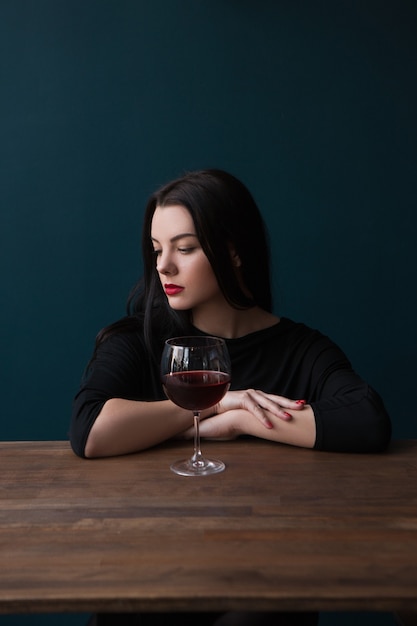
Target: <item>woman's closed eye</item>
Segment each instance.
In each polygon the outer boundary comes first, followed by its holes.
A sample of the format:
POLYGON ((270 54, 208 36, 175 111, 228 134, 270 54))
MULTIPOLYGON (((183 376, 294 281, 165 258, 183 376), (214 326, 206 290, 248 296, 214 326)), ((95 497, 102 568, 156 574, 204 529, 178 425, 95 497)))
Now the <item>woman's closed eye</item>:
MULTIPOLYGON (((191 247, 180 247, 176 250, 182 254, 189 254, 193 252, 196 248, 195 246, 191 247)), ((161 255, 162 254, 162 250, 160 249, 154 249, 153 251, 153 255, 156 257, 161 255)))

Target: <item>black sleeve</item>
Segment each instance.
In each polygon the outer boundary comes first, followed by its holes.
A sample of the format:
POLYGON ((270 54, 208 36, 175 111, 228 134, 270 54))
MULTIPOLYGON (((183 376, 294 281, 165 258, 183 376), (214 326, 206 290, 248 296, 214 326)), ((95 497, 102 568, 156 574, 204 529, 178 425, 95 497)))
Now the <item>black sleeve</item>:
POLYGON ((347 452, 381 452, 388 446, 391 436, 391 421, 380 397, 352 368, 351 364, 341 350, 327 338, 322 337, 314 361, 311 365, 311 378, 314 388, 313 398, 311 405, 314 411, 316 423, 316 437, 315 448, 321 450, 347 452))
POLYGON ((163 398, 162 388, 155 379, 155 367, 149 360, 145 349, 139 337, 134 333, 119 333, 113 335, 100 344, 86 371, 80 388, 74 399, 70 427, 70 442, 75 454, 85 458, 85 446, 90 431, 97 417, 106 401, 111 398, 122 398, 134 400, 147 400, 163 398))

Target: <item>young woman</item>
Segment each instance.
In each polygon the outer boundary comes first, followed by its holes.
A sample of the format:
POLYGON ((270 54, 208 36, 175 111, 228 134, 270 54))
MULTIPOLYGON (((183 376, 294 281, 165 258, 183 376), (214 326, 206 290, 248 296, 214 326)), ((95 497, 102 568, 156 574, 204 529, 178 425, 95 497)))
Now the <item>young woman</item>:
MULTIPOLYGON (((82 457, 93 458, 139 451, 174 437, 193 435, 192 415, 166 399, 159 377, 159 367, 164 341, 169 337, 183 335, 215 335, 225 338, 232 362, 232 387, 218 405, 202 412, 201 437, 232 438, 247 435, 320 450, 370 452, 381 451, 389 444, 391 430, 390 420, 377 393, 355 373, 345 355, 330 339, 302 324, 278 317, 272 311, 269 252, 263 220, 251 195, 244 185, 231 175, 219 170, 206 170, 191 173, 166 185, 151 197, 145 212, 142 244, 144 276, 129 298, 128 316, 99 332, 95 350, 74 403, 70 434, 73 450, 82 457)), ((318 614, 228 613, 221 615, 208 614, 159 616, 155 614, 135 616, 95 616, 90 624, 140 624, 144 626, 172 625, 185 626, 196 621, 203 626, 285 625, 310 626, 317 624, 318 614)))
POLYGON ((145 278, 135 288, 129 300, 129 315, 100 332, 94 354, 74 403, 70 434, 71 445, 78 455, 91 458, 129 453, 147 448, 170 438, 192 435, 192 415, 166 399, 159 379, 159 364, 164 341, 169 337, 188 334, 207 334, 225 337, 232 362, 232 388, 219 404, 203 413, 201 437, 233 438, 245 434, 294 445, 333 451, 378 452, 388 445, 391 433, 390 420, 377 393, 355 373, 345 355, 330 339, 304 325, 273 315, 268 245, 263 220, 251 194, 243 184, 228 173, 216 169, 190 173, 166 185, 151 197, 145 212, 142 245, 145 278))

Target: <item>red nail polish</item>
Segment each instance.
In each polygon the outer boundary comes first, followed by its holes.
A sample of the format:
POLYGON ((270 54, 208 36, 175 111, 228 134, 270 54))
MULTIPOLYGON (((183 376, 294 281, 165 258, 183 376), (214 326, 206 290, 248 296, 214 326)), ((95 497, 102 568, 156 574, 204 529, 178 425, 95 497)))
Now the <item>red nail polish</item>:
POLYGON ((290 413, 284 412, 284 415, 288 418, 292 418, 292 415, 288 414, 290 413))
POLYGON ((299 404, 304 404, 302 405, 306 404, 306 400, 297 400, 296 403, 299 404))

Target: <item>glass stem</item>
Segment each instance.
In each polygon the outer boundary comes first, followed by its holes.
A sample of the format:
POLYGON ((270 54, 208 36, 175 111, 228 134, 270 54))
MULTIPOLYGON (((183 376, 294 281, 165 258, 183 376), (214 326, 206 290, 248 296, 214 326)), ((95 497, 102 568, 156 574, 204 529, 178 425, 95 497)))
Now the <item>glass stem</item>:
POLYGON ((200 443, 200 433, 199 429, 200 415, 200 411, 193 411, 194 421, 194 453, 191 460, 193 466, 198 467, 203 467, 205 463, 201 452, 200 443))

